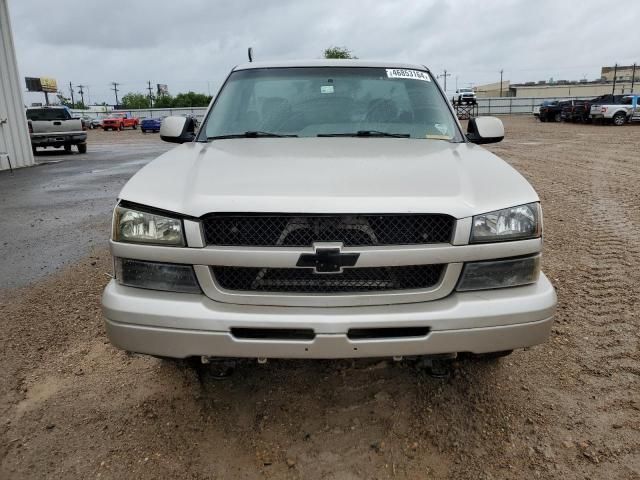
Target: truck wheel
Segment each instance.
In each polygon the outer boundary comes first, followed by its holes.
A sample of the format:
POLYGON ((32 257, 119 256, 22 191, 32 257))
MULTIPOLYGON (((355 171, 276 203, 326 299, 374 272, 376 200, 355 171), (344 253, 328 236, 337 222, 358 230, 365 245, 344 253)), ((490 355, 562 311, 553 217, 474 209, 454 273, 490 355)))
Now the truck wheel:
POLYGON ((71 146, 70 144, 66 144, 65 143, 64 148, 65 153, 71 153, 71 146))
POLYGON ((147 130, 143 128, 141 130, 142 133, 146 133, 147 130))
POLYGON ((540 123, 541 122, 546 122, 546 118, 542 116, 539 116, 540 123))
POLYGON ((119 131, 123 131, 124 127, 123 124, 120 124, 118 128, 119 131))
POLYGON ((626 116, 623 112, 619 112, 614 115, 612 120, 614 125, 617 126, 621 126, 625 124, 626 122, 626 116))
POLYGON ((561 119, 561 115, 560 113, 556 113, 554 117, 554 121, 557 122, 561 122, 562 118, 561 119))
POLYGON ((87 151, 87 145, 86 143, 82 143, 77 145, 78 151, 81 154, 85 154, 87 151))
POLYGON ((137 128, 137 124, 134 124, 133 127, 134 130, 138 129, 137 128))

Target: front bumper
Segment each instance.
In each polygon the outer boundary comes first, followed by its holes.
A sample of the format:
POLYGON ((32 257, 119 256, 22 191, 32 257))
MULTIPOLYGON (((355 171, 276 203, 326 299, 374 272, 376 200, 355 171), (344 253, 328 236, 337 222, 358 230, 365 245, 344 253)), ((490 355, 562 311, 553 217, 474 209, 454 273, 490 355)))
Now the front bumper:
POLYGON ((454 293, 443 299, 427 302, 393 305, 354 307, 288 307, 226 304, 212 300, 203 295, 171 293, 124 287, 112 280, 105 290, 102 301, 107 333, 112 344, 124 350, 161 356, 181 358, 192 356, 264 358, 341 358, 421 355, 460 352, 484 353, 526 347, 544 342, 549 335, 556 303, 556 293, 548 280, 542 273, 539 281, 528 286, 477 292, 454 293), (230 332, 232 328, 312 329, 315 335, 312 340, 249 339, 236 337, 230 332), (429 327, 429 333, 424 336, 354 340, 347 336, 350 329, 404 327, 429 327))

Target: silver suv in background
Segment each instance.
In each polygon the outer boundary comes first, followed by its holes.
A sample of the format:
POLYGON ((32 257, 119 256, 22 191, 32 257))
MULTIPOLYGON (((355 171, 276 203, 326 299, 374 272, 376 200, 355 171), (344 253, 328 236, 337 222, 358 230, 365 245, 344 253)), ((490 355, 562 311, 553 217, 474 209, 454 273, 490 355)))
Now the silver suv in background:
POLYGON ((31 107, 26 109, 26 114, 33 153, 35 154, 37 148, 46 148, 50 147, 55 148, 64 147, 65 152, 71 152, 72 146, 76 146, 79 153, 86 153, 87 149, 87 141, 86 125, 81 118, 73 118, 68 108, 63 106, 52 107, 48 106, 46 107, 31 107))
POLYGON ((427 67, 408 64, 338 60, 299 62, 251 63, 234 68, 210 106, 199 131, 189 117, 167 117, 159 132, 164 140, 183 144, 142 168, 123 188, 115 207, 111 242, 115 273, 102 298, 107 334, 115 346, 130 351, 165 357, 329 358, 431 355, 463 352, 503 354, 547 340, 556 304, 555 290, 540 269, 543 222, 539 198, 529 183, 507 163, 476 144, 502 141, 504 131, 501 121, 492 117, 472 118, 464 133, 447 99, 427 67))

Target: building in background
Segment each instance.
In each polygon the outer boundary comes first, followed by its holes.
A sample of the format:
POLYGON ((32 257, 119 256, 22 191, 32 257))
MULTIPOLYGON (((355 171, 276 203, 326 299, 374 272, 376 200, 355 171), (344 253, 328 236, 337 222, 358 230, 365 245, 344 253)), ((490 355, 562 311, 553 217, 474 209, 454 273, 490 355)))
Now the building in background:
POLYGON ((631 81, 635 72, 635 82, 640 81, 640 66, 632 66, 609 66, 601 68, 601 80, 609 82, 613 82, 615 74, 616 81, 631 81))
POLYGON ((634 76, 634 66, 601 67, 601 78, 594 81, 588 81, 584 79, 578 81, 556 80, 529 82, 514 84, 507 80, 502 82, 502 91, 500 82, 475 86, 474 89, 478 97, 523 97, 536 98, 595 97, 607 94, 626 94, 640 91, 640 67, 636 66, 634 76))
POLYGON ((472 87, 476 93, 477 97, 491 97, 510 96, 510 81, 506 81, 493 83, 472 87))
POLYGON ((22 83, 19 77, 14 45, 7 4, 7 0, 0 0, 0 170, 8 169, 10 161, 13 168, 34 165, 34 160, 30 143, 22 93, 22 83))

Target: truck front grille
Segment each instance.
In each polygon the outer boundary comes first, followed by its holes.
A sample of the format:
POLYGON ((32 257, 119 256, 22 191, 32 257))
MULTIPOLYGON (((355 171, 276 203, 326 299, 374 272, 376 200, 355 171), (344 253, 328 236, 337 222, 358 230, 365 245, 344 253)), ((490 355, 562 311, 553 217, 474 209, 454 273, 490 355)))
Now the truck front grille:
POLYGON ((310 247, 315 242, 341 242, 346 246, 371 246, 446 243, 451 241, 455 219, 447 215, 437 214, 389 215, 309 215, 255 214, 246 215, 228 214, 212 214, 203 217, 203 229, 207 245, 236 246, 257 246, 310 247))
POLYGON ((219 286, 226 290, 251 292, 294 293, 308 293, 319 294, 380 292, 427 289, 438 284, 446 265, 429 265, 386 267, 345 268, 342 273, 330 274, 319 274, 308 268, 263 268, 216 266, 210 268, 219 286))

